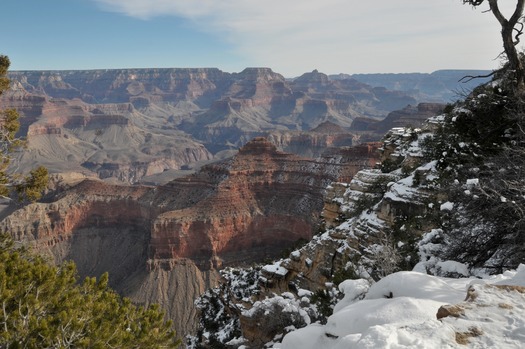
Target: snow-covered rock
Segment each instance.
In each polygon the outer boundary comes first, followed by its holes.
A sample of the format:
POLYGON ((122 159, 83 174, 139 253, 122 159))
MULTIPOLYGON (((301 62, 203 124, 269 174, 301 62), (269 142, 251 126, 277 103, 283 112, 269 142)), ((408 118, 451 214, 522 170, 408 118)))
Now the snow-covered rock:
MULTIPOLYGON (((516 271, 510 271, 500 275, 487 277, 482 283, 472 278, 453 279, 437 277, 415 272, 400 272, 389 275, 371 287, 363 300, 353 300, 345 297, 337 307, 325 326, 314 324, 286 335, 281 343, 273 346, 280 349, 332 349, 355 348, 363 349, 438 348, 519 348, 525 347, 525 274, 525 266, 521 265, 516 271), (470 287, 468 295, 475 295, 464 301, 466 290, 470 287), (447 304, 455 304, 448 307, 449 312, 439 309, 447 304)), ((354 281, 342 285, 341 291, 347 290, 353 295, 359 282, 354 281)))

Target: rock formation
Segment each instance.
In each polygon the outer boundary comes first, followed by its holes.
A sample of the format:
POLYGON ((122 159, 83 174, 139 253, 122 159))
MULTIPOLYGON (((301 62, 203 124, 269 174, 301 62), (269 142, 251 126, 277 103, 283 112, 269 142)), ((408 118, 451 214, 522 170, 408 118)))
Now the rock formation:
MULTIPOLYGON (((382 118, 389 112, 416 102, 402 93, 367 86, 352 79, 332 80, 322 73, 314 71, 291 81, 267 68, 248 68, 239 73, 227 73, 211 68, 207 69, 129 69, 74 71, 24 71, 10 73, 14 88, 2 96, 2 106, 16 108, 21 115, 22 125, 20 135, 29 138, 28 149, 17 157, 20 168, 29 169, 35 163, 45 164, 51 172, 78 172, 130 183, 140 182, 142 178, 168 171, 179 170, 194 163, 205 163, 222 150, 236 150, 255 136, 264 136, 273 131, 307 131, 326 121, 348 128, 354 119, 360 117, 382 118)), ((342 135, 331 135, 320 141, 335 146, 352 144, 342 135)), ((311 155, 321 154, 315 150, 311 155)), ((290 143, 303 142, 299 139, 290 143)))
POLYGON ((98 275, 109 270, 112 287, 140 302, 160 302, 177 325, 180 333, 191 333, 195 328, 195 310, 192 304, 195 297, 217 281, 217 268, 228 265, 239 265, 279 256, 283 248, 289 247, 298 240, 312 238, 323 203, 323 192, 328 183, 356 172, 377 160, 371 144, 364 150, 347 151, 346 156, 333 154, 329 157, 312 160, 278 151, 275 145, 263 138, 256 138, 244 146, 235 157, 202 167, 200 171, 192 175, 176 179, 166 185, 158 187, 114 185, 95 180, 84 180, 68 189, 57 188, 54 194, 48 194, 44 202, 31 204, 14 212, 1 222, 1 230, 10 232, 16 240, 32 242, 38 251, 52 255, 57 262, 68 259, 76 261, 81 276, 98 275))
POLYGON ((349 131, 362 134, 362 139, 368 140, 368 141, 381 139, 387 132, 393 128, 404 127, 411 127, 415 128, 419 127, 430 117, 438 115, 443 112, 445 105, 438 103, 421 103, 416 106, 409 105, 400 110, 397 110, 390 113, 383 120, 379 121, 367 118, 355 118, 349 131))
POLYGON ((268 140, 277 146, 280 150, 291 153, 297 154, 304 157, 316 158, 320 156, 329 149, 333 148, 348 147, 353 145, 354 140, 358 140, 359 136, 346 130, 337 124, 330 121, 326 121, 321 123, 316 127, 309 131, 272 131, 267 136, 268 140))
POLYGON ((46 95, 38 95, 27 92, 19 82, 13 91, 2 97, 5 106, 17 109, 21 116, 21 128, 20 135, 28 138, 27 148, 17 154, 16 167, 24 171, 33 167, 35 163, 45 165, 52 173, 70 172, 74 171, 88 175, 96 174, 100 178, 114 178, 123 182, 132 183, 139 181, 142 177, 172 169, 179 169, 187 164, 209 160, 213 157, 204 146, 182 132, 174 130, 167 131, 151 124, 147 117, 136 110, 131 103, 115 104, 88 104, 78 99, 70 100, 53 98, 46 95))

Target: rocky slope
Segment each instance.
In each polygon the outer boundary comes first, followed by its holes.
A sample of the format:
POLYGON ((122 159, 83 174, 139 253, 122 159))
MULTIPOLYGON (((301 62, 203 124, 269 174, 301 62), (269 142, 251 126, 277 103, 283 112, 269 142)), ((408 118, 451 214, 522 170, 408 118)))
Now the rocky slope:
POLYGON ((354 133, 361 135, 362 140, 374 141, 379 140, 390 130, 394 128, 407 127, 417 128, 421 127, 428 118, 442 113, 445 106, 444 104, 436 103, 420 103, 416 106, 408 105, 402 109, 391 112, 383 119, 379 121, 367 118, 358 118, 354 120, 349 130, 354 133))
MULTIPOLYGON (((440 213, 440 198, 429 183, 437 174, 432 166, 421 166, 422 153, 419 143, 435 125, 431 123, 426 126, 425 131, 408 129, 395 129, 387 135, 381 144, 383 169, 364 169, 346 178, 344 182, 335 182, 328 186, 322 213, 324 228, 304 246, 291 252, 289 256, 261 268, 253 287, 259 291, 243 298, 228 298, 231 287, 227 286, 214 296, 204 296, 203 305, 211 298, 216 303, 222 304, 233 319, 237 319, 238 333, 226 331, 224 326, 218 329, 229 334, 223 337, 229 341, 237 337, 235 348, 240 344, 249 346, 260 347, 279 339, 284 329, 303 327, 314 321, 324 322, 341 294, 335 286, 346 278, 363 278, 376 281, 398 269, 399 265, 411 269, 418 260, 418 247, 416 243, 424 233, 436 228, 436 218, 440 213), (267 320, 270 312, 272 318, 278 318, 280 325, 274 326, 267 320), (231 311, 230 307, 237 308, 242 299, 240 310, 231 311), (396 164, 389 169, 383 164, 396 164)), ((437 271, 440 266, 430 263, 425 266, 437 271)), ((223 324, 236 323, 232 319, 223 319, 223 324)), ((215 338, 216 333, 208 330, 208 338, 215 338)), ((230 286, 239 281, 227 279, 230 286)), ((443 273, 451 272, 450 268, 443 267, 443 273)))
POLYGON ((15 211, 1 222, 1 229, 13 235, 16 240, 32 242, 38 251, 52 255, 57 262, 70 258, 76 262, 81 276, 96 275, 109 271, 113 288, 142 303, 160 302, 177 325, 180 333, 193 333, 196 327, 193 300, 208 287, 216 285, 218 276, 216 269, 223 266, 244 264, 268 258, 278 257, 283 249, 302 239, 310 239, 316 228, 317 220, 323 205, 323 192, 328 183, 338 179, 351 176, 364 167, 376 162, 375 145, 366 145, 354 150, 346 150, 315 161, 278 151, 274 145, 263 138, 256 138, 243 147, 236 157, 205 166, 196 174, 178 179, 159 187, 113 185, 96 180, 85 180, 68 188, 59 185, 54 193, 50 193, 43 202, 31 204, 15 211))

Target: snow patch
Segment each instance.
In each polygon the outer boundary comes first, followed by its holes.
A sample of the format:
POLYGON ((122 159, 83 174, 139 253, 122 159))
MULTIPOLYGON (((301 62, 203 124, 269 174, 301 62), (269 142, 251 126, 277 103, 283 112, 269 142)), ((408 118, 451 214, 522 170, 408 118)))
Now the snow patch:
POLYGON ((448 201, 440 205, 440 210, 443 211, 449 211, 453 210, 454 203, 448 201))
POLYGON ((277 275, 283 277, 288 273, 288 270, 285 268, 281 266, 281 261, 279 261, 273 264, 267 265, 265 265, 262 269, 262 270, 268 273, 277 275))

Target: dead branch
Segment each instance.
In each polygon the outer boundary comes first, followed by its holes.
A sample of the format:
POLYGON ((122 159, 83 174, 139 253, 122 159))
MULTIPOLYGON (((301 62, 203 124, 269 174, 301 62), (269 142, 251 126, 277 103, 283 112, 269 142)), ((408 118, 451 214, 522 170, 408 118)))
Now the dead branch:
POLYGON ((471 75, 467 75, 461 78, 458 82, 467 83, 475 79, 482 78, 486 78, 491 77, 500 71, 502 70, 500 69, 496 70, 495 70, 488 74, 484 75, 477 75, 473 76, 471 75))

